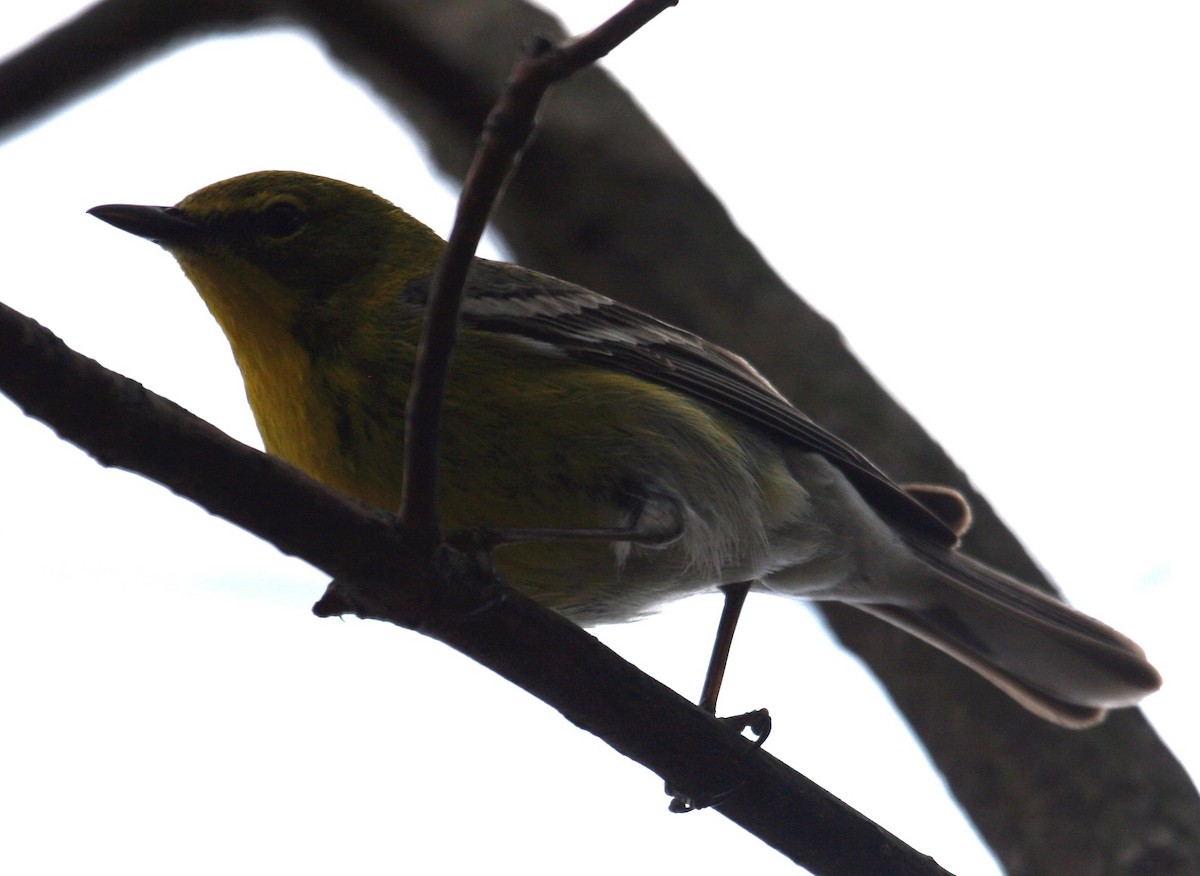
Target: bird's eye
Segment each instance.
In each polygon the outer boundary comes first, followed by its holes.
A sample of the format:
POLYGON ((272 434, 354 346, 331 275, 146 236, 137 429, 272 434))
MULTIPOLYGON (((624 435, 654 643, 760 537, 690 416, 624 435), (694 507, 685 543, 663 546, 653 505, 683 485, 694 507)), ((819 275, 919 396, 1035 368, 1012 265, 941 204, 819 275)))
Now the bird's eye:
POLYGON ((300 207, 288 201, 278 201, 268 206, 261 214, 257 223, 259 232, 269 237, 280 238, 288 237, 300 230, 308 219, 300 207))

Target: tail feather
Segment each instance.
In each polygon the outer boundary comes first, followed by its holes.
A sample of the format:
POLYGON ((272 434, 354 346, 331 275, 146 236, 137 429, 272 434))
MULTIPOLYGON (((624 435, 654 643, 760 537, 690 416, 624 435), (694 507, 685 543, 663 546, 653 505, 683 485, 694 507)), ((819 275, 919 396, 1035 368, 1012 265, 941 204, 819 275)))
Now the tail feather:
POLYGON ((1107 708, 1132 705, 1159 687, 1162 680, 1137 645, 1113 629, 1045 594, 952 550, 914 540, 908 543, 914 554, 939 578, 927 605, 857 604, 862 608, 935 645, 983 675, 1023 705, 1043 717, 1069 727, 1086 727, 1101 721, 1107 708))

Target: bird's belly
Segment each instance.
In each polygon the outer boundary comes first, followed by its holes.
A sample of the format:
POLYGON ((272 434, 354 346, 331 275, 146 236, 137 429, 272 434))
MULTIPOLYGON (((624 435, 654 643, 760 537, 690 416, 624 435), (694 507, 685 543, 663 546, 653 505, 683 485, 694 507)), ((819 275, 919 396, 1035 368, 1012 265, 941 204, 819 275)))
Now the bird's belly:
MULTIPOLYGON (((812 517, 806 489, 797 482, 776 442, 698 401, 632 376, 535 357, 504 370, 471 359, 479 344, 458 348, 445 400, 439 451, 439 498, 443 528, 541 529, 629 529, 666 507, 678 510, 680 526, 663 544, 636 544, 614 532, 613 540, 562 538, 501 545, 493 558, 506 583, 582 624, 618 622, 644 615, 667 601, 711 589, 723 584, 766 577, 780 569, 819 562, 826 541, 821 523, 812 517)), ((336 416, 326 413, 328 436, 310 456, 271 449, 333 486, 388 511, 398 508, 403 438, 394 420, 376 421, 349 406, 336 416)), ((341 407, 333 392, 318 401, 324 413, 341 407)), ((390 407, 402 403, 404 386, 396 384, 390 407)))

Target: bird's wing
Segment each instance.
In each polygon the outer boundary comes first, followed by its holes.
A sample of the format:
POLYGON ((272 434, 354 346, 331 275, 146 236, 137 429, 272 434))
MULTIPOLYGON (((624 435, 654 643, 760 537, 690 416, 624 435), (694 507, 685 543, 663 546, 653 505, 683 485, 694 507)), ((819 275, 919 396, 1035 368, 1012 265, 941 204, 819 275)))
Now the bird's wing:
POLYGON ((469 277, 461 312, 465 326, 517 337, 582 362, 630 374, 688 394, 799 447, 822 455, 839 468, 880 515, 908 531, 949 547, 957 544, 957 534, 941 518, 875 467, 867 458, 801 413, 744 359, 700 338, 580 286, 511 265, 479 259, 469 277))

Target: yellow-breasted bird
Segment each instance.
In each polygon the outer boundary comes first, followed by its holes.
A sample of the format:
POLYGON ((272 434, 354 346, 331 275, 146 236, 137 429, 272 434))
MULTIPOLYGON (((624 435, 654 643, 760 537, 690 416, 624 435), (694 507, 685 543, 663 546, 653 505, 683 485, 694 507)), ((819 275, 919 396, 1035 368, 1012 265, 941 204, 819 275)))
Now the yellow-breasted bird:
MULTIPOLYGON (((581 624, 623 621, 642 615, 669 599, 748 581, 759 591, 853 604, 930 642, 982 674, 1035 713, 1068 727, 1099 721, 1107 708, 1131 705, 1160 685, 1160 677, 1134 642, 1055 599, 958 552, 960 496, 947 489, 899 486, 857 452, 800 413, 743 359, 702 339, 574 284, 509 264, 476 258, 468 281, 444 405, 440 442, 440 501, 446 527, 564 530, 605 528, 630 533, 624 540, 532 541, 498 547, 495 562, 506 582, 581 624)), ((267 170, 212 184, 171 207, 108 205, 90 211, 108 223, 158 243, 176 257, 229 339, 266 449, 328 485, 388 511, 397 509, 401 491, 405 404, 432 270, 445 243, 424 225, 367 189, 307 174, 267 170)))

